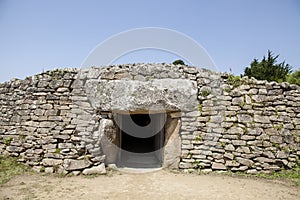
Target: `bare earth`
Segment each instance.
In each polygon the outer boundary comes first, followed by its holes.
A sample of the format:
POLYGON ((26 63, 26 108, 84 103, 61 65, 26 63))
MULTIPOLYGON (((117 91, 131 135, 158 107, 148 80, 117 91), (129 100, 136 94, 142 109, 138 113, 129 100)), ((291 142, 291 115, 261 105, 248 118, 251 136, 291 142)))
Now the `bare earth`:
POLYGON ((0 199, 77 199, 89 199, 93 200, 108 199, 136 199, 140 200, 155 199, 174 200, 187 199, 191 200, 198 199, 206 200, 219 199, 225 200, 230 199, 257 199, 272 200, 279 199, 286 200, 291 199, 300 200, 300 188, 283 183, 259 179, 234 177, 219 175, 206 175, 180 174, 173 173, 161 170, 161 171, 139 174, 115 172, 109 176, 101 176, 93 178, 88 178, 83 176, 59 178, 51 175, 24 175, 16 177, 7 183, 0 187, 0 199))

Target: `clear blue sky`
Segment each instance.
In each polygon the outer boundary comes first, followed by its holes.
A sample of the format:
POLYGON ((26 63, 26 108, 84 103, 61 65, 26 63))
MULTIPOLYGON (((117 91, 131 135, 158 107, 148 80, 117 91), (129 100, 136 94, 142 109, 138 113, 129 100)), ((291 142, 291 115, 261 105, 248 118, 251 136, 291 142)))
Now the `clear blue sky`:
MULTIPOLYGON (((15 78, 23 78, 49 69, 69 67, 79 67, 91 50, 102 41, 115 34, 129 29, 147 27, 159 27, 171 29, 184 33, 194 39, 205 48, 216 64, 220 71, 229 71, 230 66, 235 74, 240 74, 247 65, 255 58, 260 58, 267 53, 268 48, 276 54, 280 54, 279 61, 284 60, 298 70, 300 66, 300 0, 209 0, 205 1, 193 0, 178 1, 174 0, 110 0, 104 1, 80 0, 53 0, 49 1, 29 0, 0 0, 0 82, 15 78)), ((175 57, 159 51, 154 52, 150 50, 129 55, 121 60, 122 62, 131 61, 133 57, 138 62, 172 62, 175 57)))

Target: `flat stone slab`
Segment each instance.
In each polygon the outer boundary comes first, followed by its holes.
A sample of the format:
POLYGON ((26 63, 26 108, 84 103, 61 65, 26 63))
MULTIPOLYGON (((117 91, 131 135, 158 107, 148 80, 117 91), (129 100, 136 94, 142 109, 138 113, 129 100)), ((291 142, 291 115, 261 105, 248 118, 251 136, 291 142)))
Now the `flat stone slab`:
POLYGON ((197 109, 198 102, 197 99, 197 83, 194 81, 182 79, 155 79, 146 81, 130 80, 112 80, 108 81, 104 80, 88 80, 85 86, 86 91, 90 102, 94 108, 100 107, 104 110, 116 110, 120 111, 141 110, 150 110, 154 111, 169 110, 193 110, 197 109))

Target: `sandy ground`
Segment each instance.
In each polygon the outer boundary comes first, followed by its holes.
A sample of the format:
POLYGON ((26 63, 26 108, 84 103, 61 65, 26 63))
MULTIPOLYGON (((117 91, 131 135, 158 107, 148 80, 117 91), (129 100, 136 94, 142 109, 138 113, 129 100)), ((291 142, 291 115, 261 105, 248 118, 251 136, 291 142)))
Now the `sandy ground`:
POLYGON ((22 175, 14 178, 0 187, 0 199, 77 199, 89 199, 93 200, 108 199, 135 199, 142 200, 155 199, 174 200, 187 199, 192 200, 197 199, 208 200, 220 199, 224 200, 231 199, 258 199, 271 200, 282 199, 282 200, 295 199, 300 200, 300 188, 283 183, 259 179, 235 177, 230 177, 222 175, 207 175, 179 174, 161 170, 161 171, 139 174, 119 172, 115 172, 109 175, 90 178, 82 176, 60 178, 50 175, 22 175))

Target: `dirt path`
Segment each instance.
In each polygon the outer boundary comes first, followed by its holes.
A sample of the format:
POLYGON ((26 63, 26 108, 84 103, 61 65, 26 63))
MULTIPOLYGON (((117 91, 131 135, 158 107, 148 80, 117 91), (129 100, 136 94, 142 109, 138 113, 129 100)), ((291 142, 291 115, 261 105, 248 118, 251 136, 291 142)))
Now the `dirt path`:
POLYGON ((116 172, 111 176, 101 176, 93 178, 82 177, 84 176, 60 178, 52 176, 32 175, 23 175, 17 177, 0 187, 0 199, 81 199, 89 199, 93 200, 108 199, 135 199, 142 200, 155 199, 174 200, 187 199, 191 200, 198 199, 205 200, 220 199, 224 200, 231 199, 260 199, 269 200, 282 199, 282 200, 295 199, 300 200, 300 191, 299 187, 294 187, 270 181, 258 179, 241 178, 216 175, 206 175, 176 174, 165 171, 154 172, 141 174, 123 173, 116 172))

